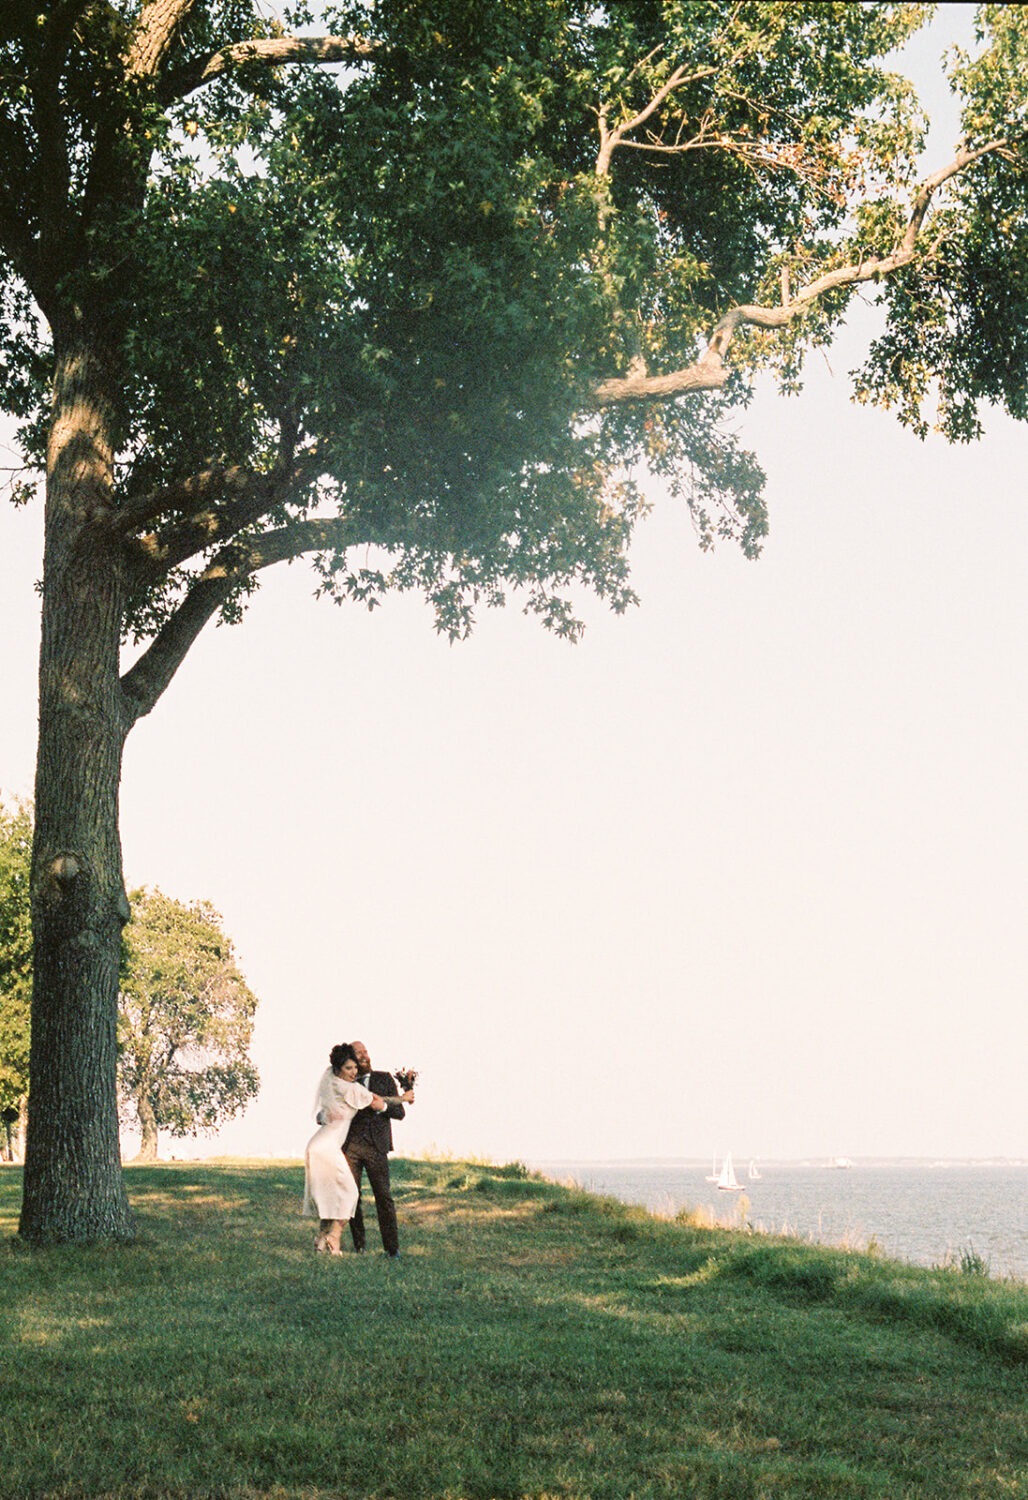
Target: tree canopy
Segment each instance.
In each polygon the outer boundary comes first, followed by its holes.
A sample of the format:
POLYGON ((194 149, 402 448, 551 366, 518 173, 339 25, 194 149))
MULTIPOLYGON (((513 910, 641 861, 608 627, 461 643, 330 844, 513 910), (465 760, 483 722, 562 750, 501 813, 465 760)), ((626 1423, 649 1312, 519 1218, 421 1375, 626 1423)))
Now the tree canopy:
POLYGON ((1023 230, 1021 7, 984 7, 990 50, 953 74, 967 96, 964 143, 919 192, 915 167, 925 124, 910 86, 888 63, 931 8, 925 5, 620 3, 609 7, 539 0, 441 0, 327 7, 292 14, 296 35, 243 0, 65 4, 10 6, 1 22, 8 112, 0 129, 0 215, 5 253, 3 350, 8 404, 21 418, 28 455, 44 463, 51 365, 51 328, 83 323, 103 338, 117 446, 110 526, 131 561, 126 630, 154 644, 124 684, 144 712, 204 618, 236 614, 262 567, 305 551, 316 555, 326 590, 372 603, 388 585, 423 588, 454 635, 514 587, 555 628, 575 633, 567 587, 584 580, 620 610, 631 598, 625 550, 642 502, 631 474, 642 460, 685 493, 704 543, 726 534, 755 554, 766 529, 759 465, 725 426, 766 364, 792 387, 807 349, 831 338, 857 286, 870 287, 889 307, 889 325, 858 385, 917 424, 937 380, 944 426, 959 438, 974 432, 978 398, 1005 400, 1020 415, 1018 277, 999 274, 1023 230), (943 210, 931 204, 945 182, 952 189, 943 210))

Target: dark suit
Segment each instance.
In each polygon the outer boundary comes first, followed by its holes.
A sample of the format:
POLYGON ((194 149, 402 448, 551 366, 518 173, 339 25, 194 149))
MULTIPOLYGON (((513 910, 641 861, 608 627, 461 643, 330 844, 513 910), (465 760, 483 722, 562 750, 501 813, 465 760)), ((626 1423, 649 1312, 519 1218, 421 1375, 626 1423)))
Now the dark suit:
MULTIPOLYGON (((344 1153, 359 1190, 362 1185, 362 1174, 366 1168, 374 1199, 383 1247, 388 1255, 398 1254, 398 1232, 395 1208, 391 1192, 388 1153, 393 1149, 391 1121, 405 1117, 404 1105, 397 1100, 381 1113, 367 1107, 353 1117, 343 1148, 344 1153)), ((370 1075, 360 1075, 360 1080, 379 1096, 392 1099, 398 1094, 397 1084, 390 1074, 373 1070, 370 1075)), ((365 1229, 360 1199, 350 1227, 355 1250, 363 1250, 365 1245, 365 1229)))

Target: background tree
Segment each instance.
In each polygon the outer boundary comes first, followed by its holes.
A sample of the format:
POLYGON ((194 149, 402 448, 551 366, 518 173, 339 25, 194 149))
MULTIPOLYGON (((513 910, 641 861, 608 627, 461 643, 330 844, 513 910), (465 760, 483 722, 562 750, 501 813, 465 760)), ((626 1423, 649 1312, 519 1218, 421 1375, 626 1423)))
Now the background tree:
POLYGON ((30 1004, 32 981, 32 949, 30 903, 30 875, 32 836, 31 811, 22 803, 7 807, 0 803, 0 1121, 2 1125, 0 1148, 10 1158, 15 1129, 23 1109, 29 1081, 30 1004))
POLYGON ((153 708, 209 619, 236 619, 266 566, 310 554, 325 593, 373 605, 387 588, 423 590, 451 637, 512 592, 558 633, 577 634, 572 588, 585 584, 622 611, 631 601, 626 548, 644 503, 632 476, 644 462, 690 505, 702 544, 733 536, 753 556, 766 530, 759 466, 724 426, 762 367, 795 389, 805 351, 829 341, 858 287, 885 301, 889 321, 857 388, 918 425, 936 388, 944 431, 971 436, 979 398, 1024 405, 1025 7, 982 8, 983 57, 955 63, 966 134, 951 160, 917 182, 923 122, 911 89, 887 60, 927 15, 929 6, 622 0, 607 8, 587 0, 352 0, 319 8, 320 35, 302 4, 282 25, 253 0, 13 0, 0 10, 0 341, 6 408, 20 418, 26 460, 47 475, 33 896, 35 955, 30 1114, 21 1233, 32 1241, 126 1236, 132 1225, 118 1163, 115 1026, 120 926, 127 917, 116 810, 121 757, 129 729, 153 708), (123 670, 119 651, 126 636, 141 649, 123 670))
MULTIPOLYGON (((133 896, 133 920, 124 930, 118 1015, 118 1078, 125 1118, 138 1124, 141 1137, 140 1157, 153 1159, 159 1128, 179 1138, 213 1129, 242 1111, 257 1094, 260 1078, 248 1055, 257 1001, 240 972, 219 915, 208 902, 183 903, 145 888, 133 896)), ((28 1094, 32 957, 30 898, 32 814, 26 803, 0 807, 0 1116, 7 1150, 28 1094)))
POLYGON ((259 1076, 248 1055, 257 1001, 236 965, 232 942, 224 933, 220 916, 208 902, 181 903, 154 889, 133 893, 133 921, 126 927, 118 1022, 119 1059, 118 1072, 125 1117, 137 1121, 141 1139, 139 1159, 156 1159, 159 1129, 179 1138, 214 1130, 243 1110, 259 1091, 259 1076))

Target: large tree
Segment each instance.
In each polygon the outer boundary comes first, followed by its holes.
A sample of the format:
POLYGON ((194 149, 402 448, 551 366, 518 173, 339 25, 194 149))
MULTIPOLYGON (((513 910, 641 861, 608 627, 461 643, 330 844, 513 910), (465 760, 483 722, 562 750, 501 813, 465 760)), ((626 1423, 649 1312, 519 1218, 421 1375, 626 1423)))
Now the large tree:
POLYGON ((325 593, 371 605, 387 587, 423 590, 450 635, 466 634, 476 610, 514 592, 554 630, 577 633, 570 586, 587 584, 620 611, 632 600, 625 554, 643 502, 630 476, 644 460, 691 506, 702 543, 730 535, 752 556, 766 530, 759 465, 724 428, 763 366, 794 388, 805 350, 830 340, 858 287, 886 303, 888 323, 857 388, 919 425, 929 395, 952 436, 972 435, 980 397, 1024 411, 1025 8, 985 8, 982 60, 955 60, 966 134, 950 160, 918 182, 922 121, 911 89, 888 58, 925 18, 930 6, 632 0, 348 0, 274 20, 253 0, 11 0, 0 9, 0 280, 5 404, 21 420, 26 462, 46 472, 46 517, 33 898, 35 960, 29 1128, 21 1234, 33 1241, 127 1236, 132 1224, 118 1165, 115 1026, 120 925, 126 920, 117 817, 121 756, 129 729, 153 708, 208 620, 237 619, 265 567, 309 554, 325 593))
POLYGON ((155 889, 132 893, 133 921, 125 928, 119 1018, 119 1081, 124 1115, 135 1120, 140 1132, 140 1160, 156 1159, 159 1129, 179 1138, 214 1129, 243 1110, 258 1093, 259 1074, 248 1056, 257 1001, 237 966, 232 942, 224 932, 220 915, 208 902, 181 903, 155 889))

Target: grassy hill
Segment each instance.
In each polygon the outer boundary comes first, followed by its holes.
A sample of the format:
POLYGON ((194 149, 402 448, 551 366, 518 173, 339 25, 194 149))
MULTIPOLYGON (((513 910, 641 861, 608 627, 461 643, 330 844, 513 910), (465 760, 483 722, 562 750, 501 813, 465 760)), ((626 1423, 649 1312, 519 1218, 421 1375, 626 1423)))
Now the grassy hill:
MULTIPOLYGON (((666 1220, 527 1175, 519 1166, 397 1161, 394 1170, 404 1255, 314 1256, 311 1225, 299 1217, 302 1169, 277 1162, 174 1163, 127 1171, 140 1234, 130 1247, 29 1251, 14 1238, 20 1186, 17 1168, 0 1169, 0 1497, 222 1497, 226 1500, 648 1500, 719 1496, 719 1500, 914 1500, 1028 1500, 1028 1286, 950 1270, 929 1271, 844 1251, 666 1220)), ((368 1248, 379 1248, 372 1215, 368 1248)))

